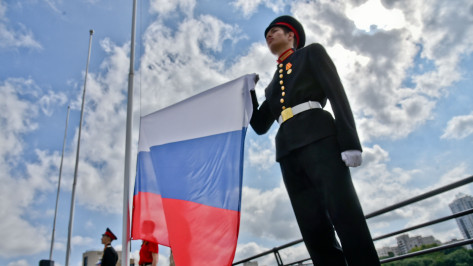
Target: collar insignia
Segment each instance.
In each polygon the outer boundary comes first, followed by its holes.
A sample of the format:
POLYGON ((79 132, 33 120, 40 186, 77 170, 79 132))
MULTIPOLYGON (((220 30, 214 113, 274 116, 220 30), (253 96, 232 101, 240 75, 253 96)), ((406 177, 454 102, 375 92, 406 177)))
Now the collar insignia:
POLYGON ((282 53, 279 57, 277 61, 279 62, 277 63, 281 63, 286 59, 292 54, 294 53, 294 51, 291 47, 291 49, 289 49, 282 53))

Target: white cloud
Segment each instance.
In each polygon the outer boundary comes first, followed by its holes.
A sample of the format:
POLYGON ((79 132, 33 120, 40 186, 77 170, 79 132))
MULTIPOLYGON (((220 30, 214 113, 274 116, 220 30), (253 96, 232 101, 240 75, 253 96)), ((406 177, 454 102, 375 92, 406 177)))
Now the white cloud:
POLYGON ((292 262, 310 258, 310 256, 306 247, 304 243, 299 243, 301 244, 296 245, 280 250, 279 252, 284 263, 292 262))
MULTIPOLYGON (((0 166, 1 170, 0 175, 0 215, 3 219, 0 219, 0 236, 3 240, 0 244, 0 255, 6 257, 12 257, 23 254, 32 254, 46 249, 48 245, 45 228, 33 224, 24 218, 30 216, 26 209, 33 204, 37 190, 43 190, 48 189, 50 184, 44 181, 41 177, 29 172, 28 165, 25 172, 14 169, 18 166, 23 166, 21 157, 24 153, 25 147, 23 135, 37 128, 33 120, 37 114, 37 107, 34 102, 22 99, 24 90, 28 90, 35 85, 31 80, 17 79, 9 79, 0 85, 0 121, 2 130, 0 132, 0 166), (23 239, 30 238, 34 234, 35 241, 24 242, 23 239)), ((40 157, 37 165, 41 165, 45 162, 40 157)))
POLYGON ((191 18, 196 4, 196 0, 177 0, 173 1, 161 0, 151 0, 150 3, 150 12, 156 13, 160 16, 166 17, 171 16, 175 16, 177 11, 182 11, 187 17, 191 18))
POLYGON ((41 107, 42 112, 47 116, 51 116, 53 112, 53 108, 57 106, 58 105, 63 105, 66 103, 67 99, 66 95, 63 93, 56 93, 50 90, 47 94, 45 94, 39 99, 39 103, 41 107))
POLYGON ((224 75, 224 62, 218 60, 209 54, 220 51, 223 41, 228 40, 235 41, 242 37, 238 35, 239 30, 237 26, 226 25, 211 16, 206 15, 195 19, 189 19, 182 21, 175 32, 158 22, 152 23, 147 29, 143 36, 145 53, 141 60, 141 67, 142 95, 146 95, 146 100, 142 102, 142 107, 141 111, 143 115, 188 97, 202 91, 238 77, 229 77, 224 75), (218 38, 206 38, 209 36, 221 36, 218 38))
POLYGON ((468 115, 460 116, 453 117, 448 123, 443 135, 440 137, 443 139, 463 139, 473 134, 473 112, 468 115))
POLYGON ((247 54, 241 55, 237 61, 226 70, 229 76, 241 76, 248 73, 248 71, 255 72, 259 75, 259 80, 257 84, 256 91, 259 99, 262 100, 264 99, 264 89, 266 85, 270 82, 274 73, 276 60, 273 55, 269 53, 266 44, 262 42, 256 42, 251 45, 248 49, 247 54))
POLYGON ((270 9, 275 13, 278 13, 282 11, 286 5, 284 1, 282 0, 236 0, 231 3, 235 8, 236 8, 242 11, 245 17, 249 17, 255 13, 256 13, 260 5, 262 5, 270 9))
POLYGON ((201 33, 199 38, 199 42, 203 44, 204 48, 209 49, 216 52, 221 52, 222 48, 223 42, 227 40, 231 40, 232 44, 236 44, 239 40, 248 38, 246 36, 242 36, 241 30, 239 29, 238 25, 233 26, 225 23, 215 17, 208 15, 203 15, 199 18, 201 21, 199 27, 201 29, 201 33))
POLYGON ((44 114, 52 115, 52 105, 65 102, 65 95, 50 91, 46 94, 42 94, 42 90, 32 79, 10 78, 0 83, 0 132, 0 167, 2 171, 0 175, 0 211, 2 218, 0 222, 0 237, 4 240, 0 246, 0 255, 6 257, 35 254, 48 248, 49 236, 48 230, 35 222, 40 217, 44 217, 44 213, 40 213, 35 207, 40 205, 45 199, 44 192, 49 192, 53 190, 56 177, 51 180, 52 176, 57 177, 58 153, 51 154, 45 151, 35 149, 23 139, 38 128, 37 120, 40 114, 39 110, 43 110, 44 114), (23 239, 32 237, 30 236, 35 235, 35 241, 24 242, 23 239), (31 162, 24 159, 28 157, 34 158, 31 162))
MULTIPOLYGON (((254 242, 248 242, 250 243, 240 244, 237 247, 234 261, 236 262, 237 261, 248 258, 248 257, 256 255, 266 251, 270 249, 270 248, 263 247, 254 242)), ((258 259, 252 260, 253 261, 257 261, 259 265, 272 265, 275 263, 273 253, 258 259)))
POLYGON ((29 266, 29 264, 26 260, 22 259, 14 262, 9 263, 7 266, 29 266))
MULTIPOLYGON (((249 154, 248 159, 251 165, 263 169, 268 169, 276 164, 275 158, 275 147, 274 142, 272 138, 271 138, 266 142, 269 142, 269 145, 261 146, 263 145, 263 141, 250 140, 249 147, 249 154)), ((271 133, 270 136, 275 137, 271 133)))
POLYGON ((24 25, 20 24, 16 25, 18 28, 13 29, 10 24, 6 16, 7 12, 7 8, 6 4, 2 1, 0 1, 0 49, 11 48, 29 48, 40 49, 42 48, 41 44, 36 41, 31 30, 27 29, 24 25))
POLYGON ((294 216, 286 190, 282 182, 280 186, 271 190, 265 191, 248 187, 244 187, 242 197, 241 232, 250 232, 253 236, 271 239, 290 240, 300 237, 299 229, 294 216))
POLYGON ((373 27, 377 29, 388 30, 397 29, 405 26, 404 15, 399 9, 386 9, 382 4, 380 0, 369 0, 361 5, 354 7, 349 7, 347 12, 347 16, 354 21, 356 27, 365 31, 370 32, 373 27))
POLYGON ((77 246, 89 246, 96 241, 96 240, 89 237, 77 236, 73 236, 71 240, 72 245, 77 246))
POLYGON ((0 84, 0 121, 2 129, 0 132, 1 136, 0 141, 0 158, 4 159, 13 156, 21 154, 23 147, 23 143, 20 134, 22 134, 33 130, 38 126, 31 119, 37 115, 37 109, 34 105, 32 106, 27 102, 21 100, 20 98, 24 90, 28 90, 28 88, 34 87, 33 80, 17 79, 8 79, 2 84, 0 84))

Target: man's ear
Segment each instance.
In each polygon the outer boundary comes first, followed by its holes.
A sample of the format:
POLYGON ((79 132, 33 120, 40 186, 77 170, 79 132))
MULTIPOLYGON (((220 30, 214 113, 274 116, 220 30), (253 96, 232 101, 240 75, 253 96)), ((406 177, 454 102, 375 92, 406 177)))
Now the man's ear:
POLYGON ((288 33, 290 37, 294 38, 294 32, 290 31, 288 33))
POLYGON ((288 36, 289 34, 290 41, 291 39, 293 43, 293 47, 295 50, 296 46, 295 36, 294 32, 290 31, 289 31, 288 36))

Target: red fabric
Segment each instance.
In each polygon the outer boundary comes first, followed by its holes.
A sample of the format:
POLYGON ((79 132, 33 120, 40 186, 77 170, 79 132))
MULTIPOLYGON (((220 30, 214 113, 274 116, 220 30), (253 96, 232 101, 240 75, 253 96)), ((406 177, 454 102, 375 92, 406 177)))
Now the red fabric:
POLYGON ((133 205, 134 206, 132 219, 133 223, 132 228, 132 238, 145 240, 156 243, 169 247, 168 232, 164 216, 163 205, 161 196, 153 193, 144 192, 140 192, 134 196, 133 205))
MULTIPOLYGON (((197 203, 181 200, 161 198, 159 194, 139 192, 134 198, 133 222, 132 233, 133 239, 141 239, 171 247, 176 265, 195 266, 209 265, 230 266, 234 258, 238 237, 239 228, 240 212, 213 207, 197 203), (164 214, 163 208, 166 208, 165 223, 163 218, 164 214), (141 213, 140 209, 149 211, 141 213), (139 205, 150 207, 143 208, 139 205)), ((139 263, 141 264, 141 250, 139 263)))
POLYGON ((188 201, 163 198, 163 204, 166 209, 166 221, 168 225, 169 237, 174 259, 176 265, 195 266, 210 265, 227 266, 232 265, 236 249, 239 228, 240 212, 236 211, 212 207, 188 201))
POLYGON ((152 253, 156 253, 156 255, 159 251, 158 244, 150 242, 147 242, 142 244, 139 254, 140 256, 139 265, 152 263, 153 261, 152 253))

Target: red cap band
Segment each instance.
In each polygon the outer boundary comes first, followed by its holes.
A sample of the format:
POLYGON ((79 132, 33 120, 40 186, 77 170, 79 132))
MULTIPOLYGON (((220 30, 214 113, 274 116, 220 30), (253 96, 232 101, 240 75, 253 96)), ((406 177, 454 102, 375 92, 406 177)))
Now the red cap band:
POLYGON ((109 236, 111 239, 114 239, 114 237, 111 233, 107 231, 106 233, 105 231, 105 235, 109 236))

